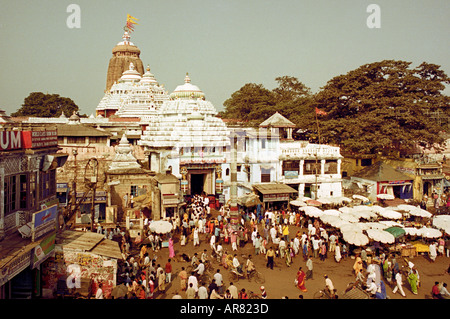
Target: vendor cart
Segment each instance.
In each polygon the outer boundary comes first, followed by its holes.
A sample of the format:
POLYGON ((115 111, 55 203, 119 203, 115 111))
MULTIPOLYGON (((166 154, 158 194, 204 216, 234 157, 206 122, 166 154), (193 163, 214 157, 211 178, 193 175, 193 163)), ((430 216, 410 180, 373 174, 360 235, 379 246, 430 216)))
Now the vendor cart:
POLYGON ((370 295, 362 288, 360 284, 357 284, 352 283, 348 284, 347 288, 344 292, 341 299, 370 299, 370 295))

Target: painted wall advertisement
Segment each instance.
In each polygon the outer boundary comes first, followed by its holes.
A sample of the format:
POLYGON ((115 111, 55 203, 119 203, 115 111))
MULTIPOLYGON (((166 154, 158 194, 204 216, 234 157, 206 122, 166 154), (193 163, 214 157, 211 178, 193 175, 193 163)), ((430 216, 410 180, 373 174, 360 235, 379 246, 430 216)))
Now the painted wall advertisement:
POLYGON ((38 238, 56 229, 56 223, 58 212, 58 205, 54 205, 47 208, 41 210, 33 214, 32 221, 33 226, 32 231, 32 240, 34 241, 38 238))
POLYGON ((57 246, 55 250, 54 256, 47 259, 43 268, 43 287, 49 289, 55 290, 60 279, 73 284, 77 289, 76 284, 82 278, 92 280, 91 291, 95 293, 99 283, 101 282, 103 291, 106 298, 110 295, 111 291, 116 285, 117 261, 114 259, 86 252, 81 252, 63 248, 57 246))

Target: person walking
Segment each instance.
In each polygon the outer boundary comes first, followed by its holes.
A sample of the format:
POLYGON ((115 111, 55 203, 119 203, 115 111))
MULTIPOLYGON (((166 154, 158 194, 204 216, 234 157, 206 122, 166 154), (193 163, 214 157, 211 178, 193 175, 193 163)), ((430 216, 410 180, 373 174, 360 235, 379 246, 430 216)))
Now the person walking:
POLYGON ((187 272, 186 272, 184 267, 182 267, 180 273, 179 271, 178 277, 180 280, 180 287, 181 291, 185 291, 187 288, 187 281, 188 277, 187 272))
POLYGON ((274 252, 272 245, 269 249, 268 251, 267 249, 266 258, 267 262, 266 267, 269 268, 273 270, 274 263, 275 251, 274 252))
POLYGON ((171 259, 169 258, 165 266, 166 281, 167 283, 171 283, 172 268, 171 259))
POLYGON ((406 297, 405 291, 404 293, 402 286, 403 284, 402 280, 402 276, 401 271, 398 271, 395 276, 396 284, 396 285, 393 290, 394 295, 397 291, 401 291, 400 292, 403 297, 406 297))
POLYGON ((195 227, 193 231, 193 243, 194 247, 200 245, 199 238, 199 231, 197 227, 195 227))
POLYGON ((230 284, 228 288, 228 290, 230 293, 232 297, 232 299, 238 299, 238 292, 237 287, 232 283, 234 282, 230 282, 230 284))
POLYGON ((307 290, 305 286, 305 281, 306 275, 304 271, 303 272, 302 267, 299 267, 299 269, 297 273, 297 279, 296 277, 297 283, 297 288, 304 292, 307 292, 307 290))
POLYGON ((313 265, 312 256, 309 256, 307 261, 306 264, 307 269, 306 276, 305 280, 309 279, 313 280, 313 265))
POLYGON ((215 280, 216 284, 218 288, 218 292, 219 294, 223 294, 223 277, 221 273, 220 274, 220 269, 217 269, 217 270, 213 277, 215 280))
POLYGON ((171 258, 175 257, 175 253, 174 248, 173 239, 171 238, 169 238, 169 247, 168 245, 169 251, 169 257, 171 258))

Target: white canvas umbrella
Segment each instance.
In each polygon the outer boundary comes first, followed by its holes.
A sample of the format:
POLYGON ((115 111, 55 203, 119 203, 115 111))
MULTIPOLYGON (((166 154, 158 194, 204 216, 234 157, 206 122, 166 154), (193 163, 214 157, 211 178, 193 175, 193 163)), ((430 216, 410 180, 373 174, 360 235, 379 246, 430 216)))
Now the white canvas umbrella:
POLYGON ((356 216, 352 214, 348 213, 342 213, 339 217, 343 220, 350 222, 355 223, 359 221, 359 218, 356 216))
POLYGON ((439 215, 435 217, 434 217, 432 222, 433 226, 440 229, 445 232, 445 233, 450 234, 450 215, 439 215))
POLYGON ((323 215, 323 211, 318 208, 314 206, 307 206, 303 207, 300 207, 299 210, 303 210, 307 216, 314 217, 321 217, 319 216, 323 215))
POLYGON ((389 209, 385 209, 385 210, 378 212, 377 213, 381 216, 385 218, 392 219, 400 219, 402 218, 402 214, 393 210, 389 209))
POLYGON ((290 204, 294 206, 307 206, 307 205, 304 201, 297 199, 290 202, 290 204))
POLYGON ((410 210, 409 213, 414 216, 429 218, 433 216, 431 213, 421 208, 417 207, 415 208, 410 210))
POLYGON ((419 236, 421 236, 427 238, 438 238, 442 236, 442 232, 437 229, 428 227, 423 227, 418 230, 419 232, 419 236))
POLYGON ((383 220, 378 222, 387 226, 386 228, 391 227, 402 227, 403 229, 403 225, 399 223, 394 221, 389 221, 383 220))
POLYGON ((360 223, 347 223, 349 224, 344 224, 339 227, 342 233, 347 232, 362 232, 363 228, 358 224, 360 223))
POLYGON ((397 206, 398 210, 406 211, 408 212, 412 210, 412 209, 416 209, 417 207, 417 206, 406 204, 401 204, 397 206))
POLYGON ((366 197, 361 195, 354 194, 356 195, 351 196, 354 198, 352 199, 358 199, 364 202, 368 202, 370 200, 366 197))
POLYGON ((404 229, 406 234, 408 235, 415 236, 420 234, 419 229, 418 229, 414 227, 405 227, 402 229, 404 229))
POLYGON ((169 222, 164 220, 157 220, 159 221, 155 221, 151 222, 150 226, 150 230, 156 233, 162 234, 169 233, 172 229, 172 223, 169 222))
POLYGON ((320 216, 320 220, 321 219, 323 223, 331 225, 342 220, 337 216, 330 215, 324 214, 320 216))
POLYGON ((384 224, 377 222, 366 222, 368 223, 364 223, 368 228, 375 229, 382 229, 382 230, 388 227, 384 224))
POLYGON ((372 212, 379 213, 387 209, 383 207, 378 205, 374 205, 370 207, 372 212))
POLYGON ((372 210, 371 206, 361 205, 355 205, 357 206, 353 206, 352 211, 370 211, 372 210))
POLYGON ((355 210, 355 209, 350 213, 353 215, 359 218, 369 219, 374 218, 378 215, 377 214, 371 211, 363 210, 355 210))
POLYGON ((390 233, 386 231, 378 229, 367 229, 366 232, 369 237, 375 241, 381 242, 382 243, 386 243, 390 244, 395 242, 395 237, 390 233))
POLYGON ((343 232, 343 238, 347 243, 352 244, 358 246, 363 246, 368 244, 369 243, 369 239, 366 235, 359 231, 346 231, 348 232, 343 232))
MULTIPOLYGON (((343 220, 342 219, 338 217, 337 219, 329 220, 331 226, 336 227, 334 228, 339 228, 343 225, 348 224, 350 224, 350 222, 343 220)), ((334 217, 336 216, 332 216, 330 217, 334 217)))
POLYGON ((342 213, 338 210, 334 209, 327 209, 329 210, 324 210, 323 213, 325 215, 339 216, 342 213))
POLYGON ((350 213, 354 210, 350 207, 344 206, 337 209, 339 210, 339 211, 343 213, 350 213))
POLYGON ((395 197, 394 195, 388 194, 379 194, 378 193, 377 198, 384 199, 394 199, 395 197))

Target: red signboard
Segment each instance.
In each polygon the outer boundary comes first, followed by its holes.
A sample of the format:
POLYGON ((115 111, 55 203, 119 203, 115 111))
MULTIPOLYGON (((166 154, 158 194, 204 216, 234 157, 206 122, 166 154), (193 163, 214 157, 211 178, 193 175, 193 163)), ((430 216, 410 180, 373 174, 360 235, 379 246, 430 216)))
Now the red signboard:
POLYGON ((8 150, 21 149, 22 147, 21 131, 1 131, 0 134, 0 149, 3 150, 8 150))
POLYGON ((56 130, 48 130, 44 131, 0 131, 0 150, 5 150, 28 149, 58 146, 58 138, 56 130))
POLYGON ((58 145, 57 132, 56 130, 48 130, 44 131, 22 131, 23 147, 27 149, 34 148, 38 148, 49 147, 58 145))

